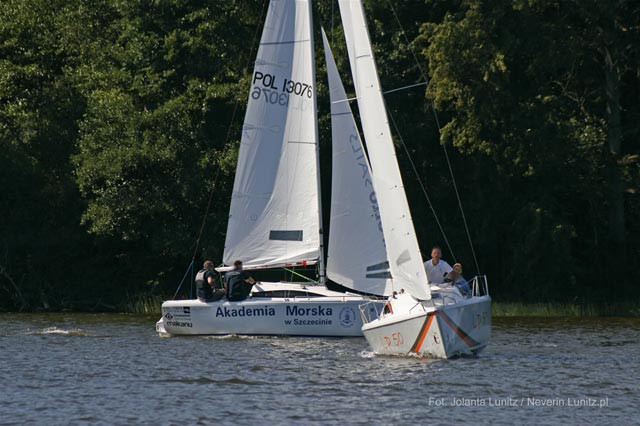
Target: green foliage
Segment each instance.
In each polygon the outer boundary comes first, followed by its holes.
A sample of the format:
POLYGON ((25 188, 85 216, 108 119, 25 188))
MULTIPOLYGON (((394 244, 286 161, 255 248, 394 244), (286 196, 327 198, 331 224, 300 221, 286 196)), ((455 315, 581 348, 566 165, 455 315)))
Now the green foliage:
POLYGON ((8 219, 2 223, 0 290, 9 295, 5 307, 58 309, 62 308, 103 309, 117 306, 126 292, 156 291, 158 284, 173 286, 180 269, 192 250, 213 181, 222 197, 215 197, 206 232, 214 237, 203 244, 202 251, 215 259, 221 256, 220 236, 226 227, 229 194, 235 163, 239 122, 236 118, 231 138, 227 137, 235 102, 246 95, 244 72, 250 53, 244 44, 254 35, 262 3, 175 1, 52 1, 4 1, 0 6, 0 125, 2 198, 0 212, 8 219))
MULTIPOLYGON (((243 31, 241 10, 233 3, 212 3, 202 7, 196 2, 159 2, 150 4, 122 5, 119 9, 120 19, 109 24, 122 31, 112 31, 115 55, 104 55, 102 61, 105 68, 116 70, 116 77, 94 82, 94 87, 87 87, 87 109, 80 124, 79 153, 74 157, 79 187, 90 203, 82 219, 93 233, 119 236, 125 240, 147 240, 153 253, 178 254, 192 242, 216 168, 222 168, 222 180, 227 180, 234 168, 229 156, 225 131, 238 87, 235 83, 242 74, 241 39, 223 39, 226 31, 236 28, 238 37, 243 31)), ((226 217, 224 201, 214 213, 213 218, 226 217)))
MULTIPOLYGON (((481 253, 495 253, 495 258, 482 261, 499 272, 498 292, 512 300, 570 300, 575 297, 612 295, 598 284, 609 280, 610 266, 625 260, 606 240, 608 199, 611 193, 620 192, 607 177, 609 166, 605 153, 611 138, 609 117, 604 111, 607 89, 598 36, 589 32, 593 19, 601 9, 597 3, 579 4, 533 0, 526 2, 497 1, 464 1, 444 14, 441 21, 424 23, 417 41, 428 60, 431 80, 426 95, 447 119, 442 128, 441 143, 454 146, 464 155, 489 159, 483 165, 489 169, 477 171, 476 179, 491 186, 474 205, 474 211, 492 213, 493 238, 478 236, 481 253), (497 259, 505 266, 495 265, 497 259)), ((637 56, 626 54, 616 58, 621 71, 628 79, 625 87, 630 95, 638 92, 637 56)), ((610 10, 602 19, 605 28, 607 18, 619 23, 640 12, 625 1, 615 5, 604 2, 610 10)), ((620 297, 630 290, 624 286, 638 274, 632 273, 618 280, 620 297)), ((625 138, 627 152, 637 152, 639 146, 630 138, 625 138)), ((627 123, 626 132, 638 134, 637 123, 627 123)), ((629 117, 639 112, 636 104, 628 111, 629 117)), ((627 244, 637 256, 638 244, 627 244)), ((637 205, 637 198, 628 201, 637 205)))

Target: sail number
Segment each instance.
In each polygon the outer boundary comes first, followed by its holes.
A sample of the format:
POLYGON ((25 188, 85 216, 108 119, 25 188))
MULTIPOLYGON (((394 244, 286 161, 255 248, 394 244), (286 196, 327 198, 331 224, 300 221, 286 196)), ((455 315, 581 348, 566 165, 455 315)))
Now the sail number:
POLYGON ((305 83, 297 82, 284 78, 284 83, 282 91, 288 93, 292 93, 296 95, 303 96, 306 94, 307 98, 312 98, 312 86, 305 83))
POLYGON ((390 336, 386 336, 386 335, 382 337, 383 344, 385 348, 388 348, 392 346, 396 346, 394 347, 400 346, 404 343, 404 339, 401 333, 399 332, 394 332, 390 336))
POLYGON ((251 97, 256 100, 262 97, 267 103, 274 104, 278 104, 283 106, 287 106, 289 102, 289 94, 285 93, 281 93, 268 89, 262 88, 258 86, 254 86, 251 93, 251 97))
POLYGON ((287 106, 289 102, 289 96, 291 94, 311 99, 313 95, 313 89, 312 85, 284 78, 283 77, 281 86, 277 83, 277 79, 275 75, 256 71, 253 77, 253 87, 251 93, 251 97, 256 100, 263 97, 267 103, 287 106))
POLYGON ((488 325, 490 321, 489 318, 488 314, 485 312, 481 312, 483 313, 475 314, 473 318, 473 323, 472 327, 473 329, 488 325))

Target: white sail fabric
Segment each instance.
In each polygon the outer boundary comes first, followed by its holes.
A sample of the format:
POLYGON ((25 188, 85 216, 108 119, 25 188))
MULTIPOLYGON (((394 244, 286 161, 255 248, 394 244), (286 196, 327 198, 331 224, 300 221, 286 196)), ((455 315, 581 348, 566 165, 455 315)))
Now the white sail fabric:
POLYGON ((390 295, 393 291, 377 201, 371 178, 369 165, 349 103, 324 31, 322 30, 331 102, 332 150, 333 154, 330 228, 327 265, 327 274, 330 279, 351 289, 379 295, 390 295))
POLYGON ((424 267, 410 213, 396 157, 381 89, 375 64, 363 8, 360 0, 339 0, 340 9, 348 51, 350 58, 365 141, 367 147, 372 170, 374 187, 377 195, 390 269, 396 289, 404 289, 417 299, 426 300, 431 298, 424 267))
POLYGON ((244 122, 230 210, 223 261, 228 265, 238 258, 249 268, 276 266, 305 262, 314 263, 320 256, 320 233, 317 154, 317 132, 315 78, 310 0, 271 0, 269 7, 254 68, 248 104, 244 122))

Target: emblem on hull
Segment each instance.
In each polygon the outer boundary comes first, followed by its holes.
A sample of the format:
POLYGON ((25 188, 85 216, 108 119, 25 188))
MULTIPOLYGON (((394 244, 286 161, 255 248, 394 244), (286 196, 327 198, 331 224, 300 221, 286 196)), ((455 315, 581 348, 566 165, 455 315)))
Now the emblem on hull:
POLYGON ((353 326, 355 323, 356 318, 356 314, 354 309, 350 307, 344 307, 340 312, 339 316, 340 322, 341 325, 346 328, 353 326))

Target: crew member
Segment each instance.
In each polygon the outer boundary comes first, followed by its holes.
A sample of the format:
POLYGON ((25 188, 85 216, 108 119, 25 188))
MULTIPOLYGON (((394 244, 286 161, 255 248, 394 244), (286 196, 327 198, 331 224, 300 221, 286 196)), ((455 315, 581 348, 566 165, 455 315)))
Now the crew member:
POLYGON ((447 276, 452 270, 452 267, 445 261, 441 259, 442 252, 439 246, 433 246, 431 253, 431 259, 425 262, 424 265, 427 276, 428 282, 434 284, 440 284, 444 283, 447 276))
POLYGON ((238 301, 245 300, 249 295, 253 286, 256 281, 245 271, 243 270, 243 266, 241 260, 236 260, 234 263, 234 269, 225 274, 225 281, 227 292, 227 299, 230 301, 238 301))
POLYGON ((203 267, 197 274, 195 280, 198 300, 205 302, 211 302, 219 300, 223 298, 225 294, 225 289, 217 285, 213 271, 213 262, 208 260, 204 262, 203 267))
POLYGON ((452 285, 458 288, 462 295, 468 297, 472 295, 471 289, 468 283, 462 275, 462 265, 459 263, 455 263, 452 270, 448 273, 447 281, 451 281, 452 285))

